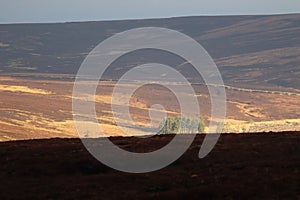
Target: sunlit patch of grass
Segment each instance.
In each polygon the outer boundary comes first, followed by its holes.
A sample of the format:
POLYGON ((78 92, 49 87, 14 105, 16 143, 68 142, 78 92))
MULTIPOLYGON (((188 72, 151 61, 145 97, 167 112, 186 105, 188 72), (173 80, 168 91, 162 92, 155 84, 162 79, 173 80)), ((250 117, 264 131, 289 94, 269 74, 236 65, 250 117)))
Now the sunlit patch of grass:
POLYGON ((300 119, 287 119, 281 120, 263 121, 255 122, 251 120, 251 121, 236 120, 230 119, 226 119, 224 124, 223 133, 239 133, 260 132, 266 132, 273 131, 271 132, 286 131, 300 131, 300 119), (281 128, 283 130, 277 130, 281 128))
POLYGON ((10 45, 11 44, 1 43, 0 41, 0 47, 9 47, 10 45))
POLYGON ((37 94, 47 95, 52 94, 52 92, 40 89, 32 88, 30 88, 26 86, 22 86, 6 85, 0 85, 0 91, 18 92, 26 93, 37 94))

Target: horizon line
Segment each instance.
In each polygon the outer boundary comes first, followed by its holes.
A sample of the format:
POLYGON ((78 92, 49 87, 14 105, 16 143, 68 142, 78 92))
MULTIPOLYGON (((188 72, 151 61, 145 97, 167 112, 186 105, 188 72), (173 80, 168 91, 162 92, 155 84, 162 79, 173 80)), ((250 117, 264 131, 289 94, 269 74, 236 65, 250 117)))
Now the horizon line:
POLYGON ((259 14, 261 13, 253 14, 214 14, 194 15, 183 15, 164 17, 159 17, 139 18, 134 18, 114 19, 110 19, 88 20, 60 21, 55 21, 33 22, 5 22, 1 22, 0 25, 16 25, 37 24, 57 24, 78 23, 99 22, 113 22, 128 21, 149 20, 171 19, 181 18, 198 17, 232 17, 259 16, 273 16, 294 15, 300 15, 300 12, 290 12, 286 13, 273 13, 259 14))

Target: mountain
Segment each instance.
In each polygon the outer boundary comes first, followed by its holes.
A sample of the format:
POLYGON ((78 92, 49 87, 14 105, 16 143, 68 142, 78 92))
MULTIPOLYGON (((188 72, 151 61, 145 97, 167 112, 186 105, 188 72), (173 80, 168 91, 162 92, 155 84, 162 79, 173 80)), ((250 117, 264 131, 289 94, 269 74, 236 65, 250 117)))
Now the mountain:
MULTIPOLYGON (((134 28, 143 27, 164 27, 180 31, 198 41, 210 54, 219 68, 225 84, 227 105, 225 125, 222 131, 227 133, 285 131, 300 131, 300 80, 300 13, 291 15, 253 16, 181 17, 177 18, 67 23, 41 24, 10 24, 0 25, 0 141, 60 137, 78 137, 73 119, 74 113, 72 109, 74 78, 81 64, 89 52, 101 42, 117 33, 134 28)), ((211 118, 211 99, 206 86, 202 84, 191 65, 181 58, 175 56, 171 53, 149 49, 129 53, 122 56, 113 63, 104 74, 104 79, 116 80, 132 67, 146 63, 161 62, 176 68, 191 81, 201 110, 201 116, 207 125, 211 118)), ((135 124, 145 127, 149 126, 150 110, 157 117, 151 120, 159 125, 162 119, 159 110, 151 108, 158 103, 163 106, 169 115, 179 116, 180 112, 180 107, 174 94, 165 88, 154 84, 143 86, 134 92, 130 101, 130 113, 135 124)), ((130 129, 130 133, 124 135, 115 122, 115 113, 111 111, 113 89, 117 86, 131 87, 131 84, 115 84, 115 81, 104 81, 99 83, 95 98, 87 95, 86 100, 95 99, 97 118, 107 136, 138 135, 138 129, 130 129)), ((120 100, 125 98, 124 94, 120 93, 113 105, 119 108, 127 107, 120 100)), ((81 123, 85 126, 91 125, 88 117, 83 115, 84 119, 81 123)), ((188 98, 191 94, 184 91, 188 98)))
MULTIPOLYGON (((198 41, 209 53, 217 64, 223 77, 225 84, 232 86, 243 86, 249 88, 275 88, 281 90, 287 90, 300 89, 300 83, 299 79, 300 73, 300 14, 293 14, 289 15, 259 16, 225 16, 203 17, 184 17, 164 19, 155 19, 93 22, 67 23, 41 24, 10 24, 0 25, 0 72, 4 75, 21 76, 33 76, 41 73, 54 74, 66 74, 75 75, 86 55, 100 42, 116 33, 139 27, 164 27, 180 31, 198 41)), ((147 56, 137 54, 131 55, 117 63, 106 74, 106 78, 116 78, 120 75, 118 69, 122 68, 121 75, 130 65, 150 61, 162 55, 154 52, 149 52, 147 56)), ((180 69, 188 76, 193 76, 193 71, 189 67, 182 65, 180 69)), ((177 66, 176 60, 166 57, 166 63, 177 66)))

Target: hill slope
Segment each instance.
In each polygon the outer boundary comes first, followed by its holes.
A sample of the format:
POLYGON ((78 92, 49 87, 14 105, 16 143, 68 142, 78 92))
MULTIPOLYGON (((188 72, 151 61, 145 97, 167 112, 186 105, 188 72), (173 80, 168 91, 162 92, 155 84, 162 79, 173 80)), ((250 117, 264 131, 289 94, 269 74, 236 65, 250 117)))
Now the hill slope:
MULTIPOLYGON (((198 135, 194 143, 189 149, 178 161, 163 169, 155 172, 143 174, 131 174, 119 172, 101 164, 90 155, 79 140, 74 139, 70 140, 64 139, 41 140, 0 143, 0 167, 1 199, 154 199, 181 199, 185 198, 192 199, 295 199, 299 198, 299 189, 300 173, 299 169, 300 159, 300 134, 293 133, 274 134, 222 135, 214 150, 205 158, 200 160, 197 156, 204 136, 198 135)), ((134 152, 151 151, 170 141, 171 136, 156 137, 147 139, 129 138, 112 138, 113 142, 121 147, 134 152)), ((100 144, 98 140, 94 143, 100 144)))
MULTIPOLYGON (((299 77, 300 73, 300 13, 291 15, 263 16, 237 16, 215 17, 187 17, 164 19, 134 20, 72 23, 50 24, 24 24, 0 25, 0 66, 1 74, 8 73, 60 73, 75 74, 84 58, 97 44, 116 33, 133 28, 149 26, 165 27, 178 30, 194 38, 205 47, 217 63, 221 71, 226 84, 265 87, 288 87, 300 89, 299 77)), ((119 72, 115 69, 121 66, 124 70, 134 63, 155 60, 160 54, 150 53, 145 57, 138 55, 132 55, 116 64, 108 74, 106 78, 115 78, 119 72)), ((189 67, 182 65, 182 69, 188 76, 192 76, 192 72, 188 73, 189 67)), ((165 57, 166 63, 175 64, 173 59, 165 57)))

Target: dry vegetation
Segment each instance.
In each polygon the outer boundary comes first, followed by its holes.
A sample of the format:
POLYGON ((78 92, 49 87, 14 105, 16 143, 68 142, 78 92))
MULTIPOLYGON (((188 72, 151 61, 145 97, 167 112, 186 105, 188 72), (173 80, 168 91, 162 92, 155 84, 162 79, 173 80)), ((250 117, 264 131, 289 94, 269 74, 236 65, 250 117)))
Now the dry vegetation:
MULTIPOLYGON (((72 91, 73 83, 66 81, 24 79, 18 78, 0 77, 0 111, 0 140, 3 141, 21 139, 40 138, 63 137, 78 137, 75 126, 72 120, 72 91)), ((299 109, 300 104, 299 97, 294 95, 289 95, 259 92, 243 91, 231 90, 227 88, 228 105, 227 118, 223 132, 245 132, 250 131, 254 132, 269 131, 299 130, 299 109)), ((130 109, 131 117, 138 126, 151 127, 149 116, 149 112, 159 117, 162 111, 151 107, 154 104, 160 103, 167 109, 166 114, 170 116, 177 116, 180 112, 180 108, 178 103, 171 92, 157 85, 147 85, 135 92, 130 101, 130 109)), ((101 127, 108 136, 119 136, 142 135, 147 133, 127 127, 127 133, 129 130, 129 135, 116 126, 116 122, 111 112, 111 94, 115 85, 110 82, 103 82, 99 85, 95 100, 98 119, 101 123, 101 127)), ((198 98, 202 116, 207 124, 210 117, 210 102, 207 90, 204 86, 195 85, 194 87, 198 98)), ((117 100, 123 97, 119 95, 114 102, 116 106, 124 106, 117 100)), ((157 126, 161 121, 160 117, 153 120, 157 126)), ((129 123, 123 119, 119 119, 121 123, 129 123)), ((90 122, 82 121, 87 127, 90 122)), ((87 97, 88 99, 93 100, 93 97, 87 97)))
MULTIPOLYGON (((203 136, 199 134, 189 149, 180 159, 164 169, 155 172, 142 174, 132 174, 116 171, 102 164, 92 157, 84 147, 79 139, 60 139, 19 141, 0 143, 0 182, 1 188, 0 199, 141 199, 250 199, 299 199, 299 191, 300 173, 299 169, 300 159, 300 133, 294 133, 269 134, 258 134, 222 135, 212 152, 205 159, 199 159, 198 155, 203 136)), ((148 139, 134 138, 110 138, 116 145, 132 152, 147 152, 155 150, 166 144, 173 138, 169 136, 156 136, 148 139)), ((101 140, 95 140, 95 145, 101 145, 101 140)))

